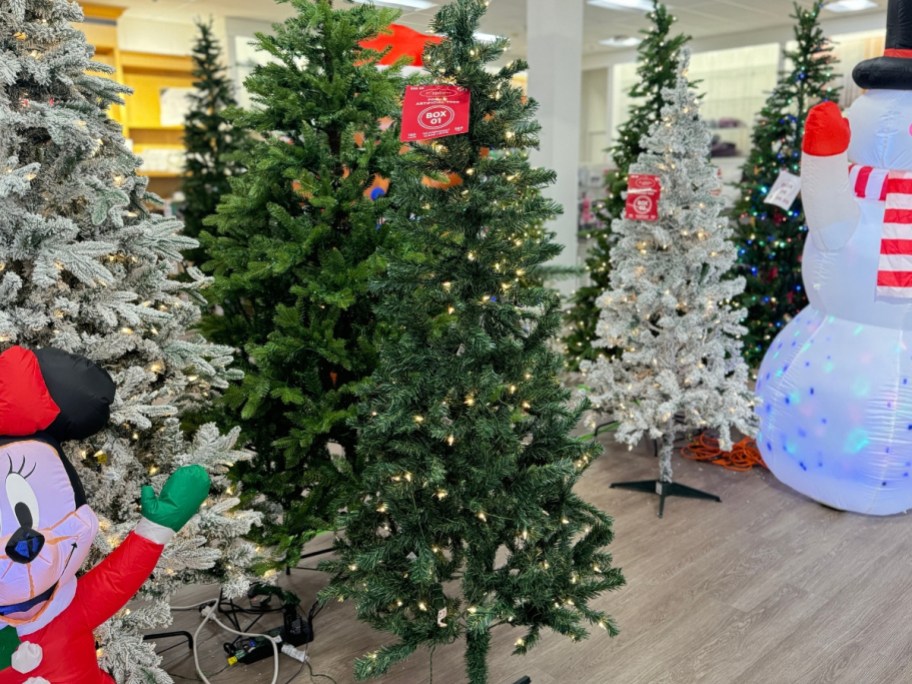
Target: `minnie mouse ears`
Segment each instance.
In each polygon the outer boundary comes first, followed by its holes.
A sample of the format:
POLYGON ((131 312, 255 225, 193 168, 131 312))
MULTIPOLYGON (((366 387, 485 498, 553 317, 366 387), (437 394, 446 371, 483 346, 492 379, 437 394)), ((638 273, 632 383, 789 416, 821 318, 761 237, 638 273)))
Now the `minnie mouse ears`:
POLYGON ((0 435, 15 437, 27 436, 43 432, 60 441, 84 439, 101 430, 108 421, 116 387, 107 372, 87 359, 54 349, 43 349, 33 352, 17 346, 0 354, 0 435))

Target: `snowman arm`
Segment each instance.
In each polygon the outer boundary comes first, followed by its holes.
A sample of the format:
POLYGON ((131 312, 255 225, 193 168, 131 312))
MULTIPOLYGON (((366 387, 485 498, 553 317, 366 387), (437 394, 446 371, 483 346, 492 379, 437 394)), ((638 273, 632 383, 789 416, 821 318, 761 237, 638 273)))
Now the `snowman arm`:
POLYGON ((138 526, 136 531, 130 533, 116 549, 91 570, 78 580, 76 596, 73 603, 80 606, 82 613, 82 624, 87 629, 94 629, 110 618, 128 603, 152 573, 164 549, 164 545, 143 535, 138 526))
POLYGON ((819 156, 805 152, 802 158, 802 198, 804 211, 811 236, 818 248, 824 251, 833 251, 841 249, 849 241, 858 225, 860 218, 860 209, 850 185, 849 170, 849 162, 847 152, 825 156, 819 156))
POLYGON ((851 139, 850 125, 834 102, 827 101, 814 106, 807 116, 802 144, 802 197, 804 210, 812 240, 820 251, 835 251, 845 246, 857 227, 860 217, 860 210, 849 182, 849 165, 847 152, 851 139))

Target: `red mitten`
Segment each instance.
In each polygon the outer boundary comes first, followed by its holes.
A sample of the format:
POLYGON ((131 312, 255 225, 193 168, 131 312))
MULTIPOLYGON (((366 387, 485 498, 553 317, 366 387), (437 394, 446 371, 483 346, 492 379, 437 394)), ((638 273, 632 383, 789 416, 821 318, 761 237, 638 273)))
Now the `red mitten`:
POLYGON ((845 152, 848 148, 851 135, 849 121, 843 117, 839 108, 834 102, 824 102, 812 108, 807 117, 803 142, 803 152, 817 156, 832 156, 845 152))

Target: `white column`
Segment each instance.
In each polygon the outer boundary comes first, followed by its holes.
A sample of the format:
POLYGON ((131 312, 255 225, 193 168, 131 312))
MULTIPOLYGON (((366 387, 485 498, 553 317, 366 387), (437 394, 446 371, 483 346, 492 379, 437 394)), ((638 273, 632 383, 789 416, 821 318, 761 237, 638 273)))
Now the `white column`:
MULTIPOLYGON (((555 265, 577 266, 577 218, 581 91, 583 28, 583 0, 527 0, 527 49, 529 68, 529 95, 539 103, 538 119, 542 126, 540 151, 532 153, 531 160, 534 165, 553 169, 557 174, 557 183, 547 190, 547 195, 563 206, 565 212, 548 227, 556 233, 556 240, 564 246, 564 252, 554 261, 555 265)), ((577 277, 555 283, 567 295, 577 288, 577 277)))

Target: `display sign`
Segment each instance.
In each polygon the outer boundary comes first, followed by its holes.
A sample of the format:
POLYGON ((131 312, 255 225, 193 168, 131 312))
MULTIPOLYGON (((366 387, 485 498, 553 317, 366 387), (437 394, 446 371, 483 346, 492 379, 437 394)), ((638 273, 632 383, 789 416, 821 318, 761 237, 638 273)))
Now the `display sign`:
POLYGON ((403 107, 401 142, 416 142, 468 133, 470 106, 470 93, 467 89, 453 85, 430 85, 426 86, 407 86, 403 107))
POLYGON ((781 170, 777 179, 764 200, 764 203, 777 206, 787 211, 791 208, 801 189, 801 177, 784 170, 781 170))
POLYGON ((646 174, 630 174, 628 180, 628 186, 625 217, 630 220, 647 221, 658 221, 658 205, 661 194, 661 184, 658 176, 646 174))

